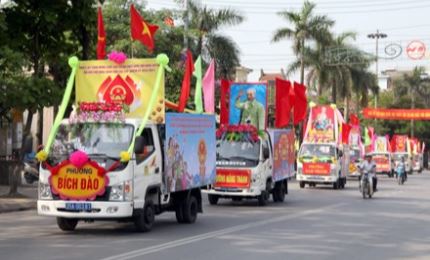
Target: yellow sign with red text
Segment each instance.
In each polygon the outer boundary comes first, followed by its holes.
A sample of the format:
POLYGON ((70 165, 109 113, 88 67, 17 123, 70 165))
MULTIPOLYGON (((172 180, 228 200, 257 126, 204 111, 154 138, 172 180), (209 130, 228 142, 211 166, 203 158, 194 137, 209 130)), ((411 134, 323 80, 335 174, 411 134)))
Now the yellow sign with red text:
POLYGON ((99 167, 95 162, 87 162, 83 167, 79 168, 70 163, 67 163, 59 167, 58 171, 52 174, 50 178, 50 182, 53 193, 59 195, 62 199, 79 200, 94 200, 97 195, 103 195, 105 192, 105 188, 108 184, 109 181, 105 173, 104 169, 99 167))

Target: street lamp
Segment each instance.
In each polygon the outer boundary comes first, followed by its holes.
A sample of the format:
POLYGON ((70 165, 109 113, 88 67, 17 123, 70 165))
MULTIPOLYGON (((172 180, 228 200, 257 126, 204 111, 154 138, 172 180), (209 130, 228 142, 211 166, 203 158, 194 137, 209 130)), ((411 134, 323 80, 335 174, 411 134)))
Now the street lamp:
MULTIPOLYGON (((379 72, 378 67, 378 60, 379 56, 378 55, 379 49, 378 42, 380 38, 386 38, 387 36, 388 35, 384 33, 380 33, 378 29, 376 32, 377 33, 372 33, 367 35, 368 38, 372 39, 376 39, 376 43, 375 58, 376 58, 375 69, 376 77, 378 86, 379 88, 378 76, 379 72)), ((377 106, 377 98, 375 95, 375 109, 377 106)))

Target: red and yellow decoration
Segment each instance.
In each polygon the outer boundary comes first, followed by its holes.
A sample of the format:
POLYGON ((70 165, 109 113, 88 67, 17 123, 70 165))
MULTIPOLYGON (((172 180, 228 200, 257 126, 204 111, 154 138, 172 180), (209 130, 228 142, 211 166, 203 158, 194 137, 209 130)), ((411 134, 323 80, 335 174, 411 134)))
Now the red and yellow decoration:
POLYGON ((215 187, 230 188, 249 188, 250 186, 250 180, 251 172, 248 170, 240 170, 222 169, 218 169, 216 173, 215 187))
POLYGON ((403 120, 430 120, 430 109, 388 109, 376 108, 378 109, 372 108, 365 108, 363 111, 364 118, 373 119, 380 119, 403 120))
POLYGON ((330 175, 330 163, 303 163, 303 174, 306 175, 330 175))

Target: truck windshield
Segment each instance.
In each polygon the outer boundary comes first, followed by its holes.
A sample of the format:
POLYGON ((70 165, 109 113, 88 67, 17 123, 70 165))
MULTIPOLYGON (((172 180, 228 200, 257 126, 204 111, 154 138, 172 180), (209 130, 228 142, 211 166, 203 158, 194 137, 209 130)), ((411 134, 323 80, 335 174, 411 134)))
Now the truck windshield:
POLYGON ((260 141, 256 142, 240 142, 224 140, 217 140, 217 165, 234 166, 254 166, 258 165, 259 160, 260 156, 260 141))
POLYGON ((100 159, 114 161, 118 159, 121 151, 127 150, 132 139, 134 129, 132 125, 105 123, 87 123, 83 124, 64 124, 60 126, 54 141, 52 148, 52 163, 56 164, 67 158, 73 151, 80 150, 86 152, 92 159, 99 161, 100 159))
POLYGON ((408 158, 408 154, 406 153, 394 153, 393 156, 393 160, 396 161, 401 161, 402 157, 406 159, 408 158))
POLYGON ((331 160, 332 158, 336 156, 336 150, 335 146, 326 144, 303 144, 300 149, 299 158, 304 160, 327 161, 331 160))
POLYGON ((350 152, 350 157, 351 161, 359 160, 360 158, 360 150, 358 149, 352 149, 348 152, 350 152))

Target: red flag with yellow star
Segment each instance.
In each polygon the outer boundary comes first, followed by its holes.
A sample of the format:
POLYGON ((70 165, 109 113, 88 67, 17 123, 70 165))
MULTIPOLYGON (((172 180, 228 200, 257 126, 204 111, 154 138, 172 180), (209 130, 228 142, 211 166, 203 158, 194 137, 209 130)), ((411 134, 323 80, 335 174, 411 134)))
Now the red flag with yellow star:
POLYGON ((137 40, 139 41, 148 48, 151 53, 154 47, 154 37, 156 32, 158 28, 158 26, 150 24, 143 20, 143 19, 133 6, 135 5, 131 5, 130 11, 131 19, 131 24, 130 22, 131 30, 131 36, 133 40, 137 40))
POLYGON ((97 59, 104 59, 106 56, 106 50, 105 52, 106 44, 106 34, 105 32, 103 20, 101 7, 99 7, 98 10, 98 22, 97 26, 98 30, 97 47, 97 59))

